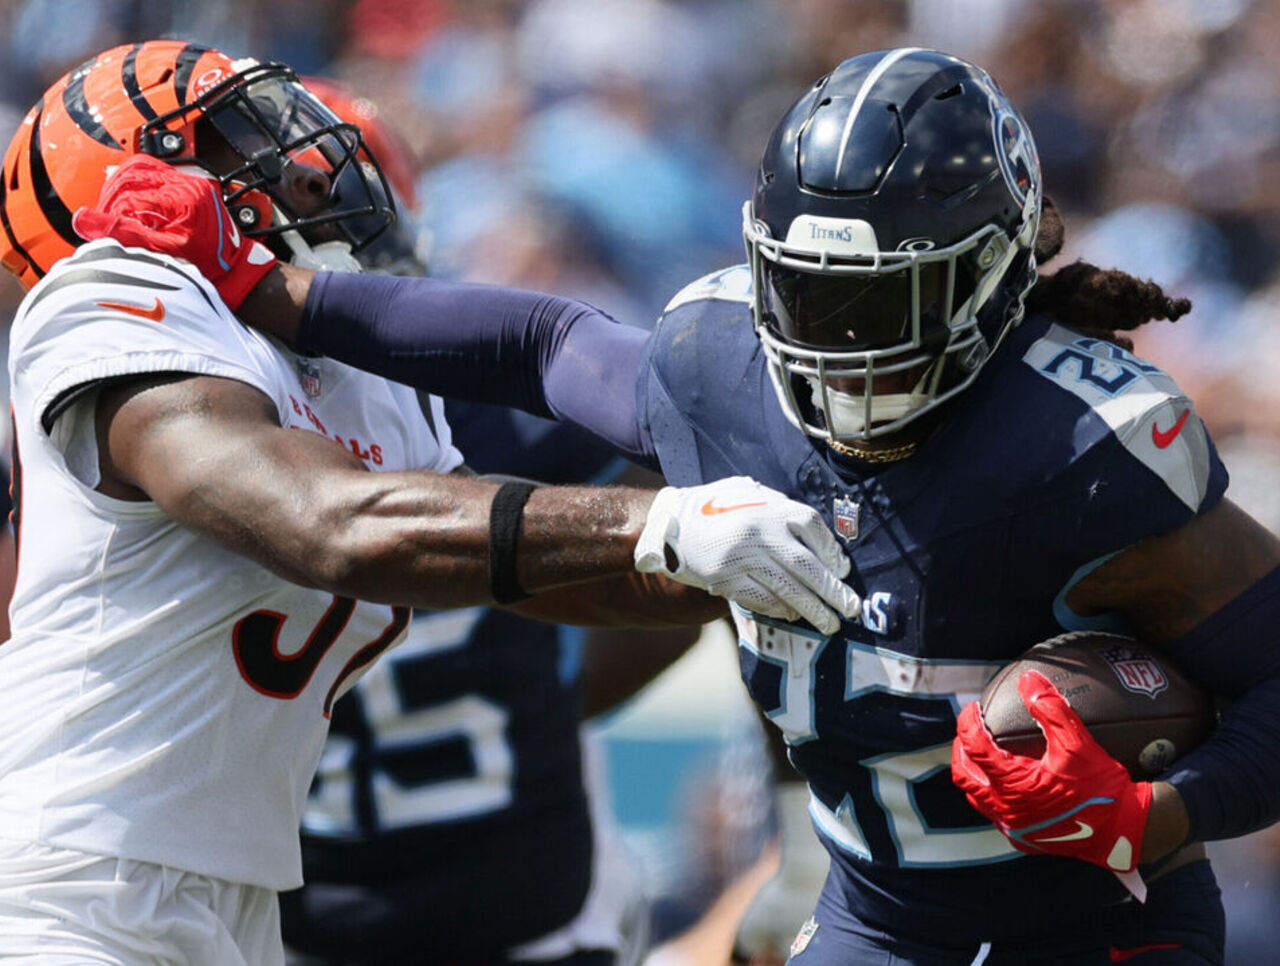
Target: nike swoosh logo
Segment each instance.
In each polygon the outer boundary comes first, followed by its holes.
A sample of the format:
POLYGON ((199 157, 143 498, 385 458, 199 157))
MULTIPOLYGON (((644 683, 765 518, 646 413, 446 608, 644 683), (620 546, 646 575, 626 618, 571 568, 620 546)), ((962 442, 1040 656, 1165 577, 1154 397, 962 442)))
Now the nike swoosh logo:
POLYGON ((714 506, 714 500, 708 500, 701 508, 702 515, 713 515, 732 512, 738 510, 751 507, 765 506, 767 501, 752 502, 736 504, 727 506, 714 506))
POLYGON ((119 311, 156 322, 162 321, 165 316, 165 308, 160 299, 156 298, 153 305, 149 308, 127 303, 100 301, 96 303, 100 307, 119 311))
POLYGON ((1092 836, 1094 831, 1090 825, 1076 819, 1077 828, 1074 832, 1056 837, 1042 838, 1030 840, 1038 844, 1043 843, 1068 842, 1086 839, 1092 836))
POLYGON ((1124 949, 1118 948, 1113 946, 1109 948, 1109 958, 1112 963, 1124 962, 1144 953, 1154 951, 1177 949, 1181 949, 1183 944, 1175 942, 1157 942, 1124 949))
POLYGON ((1157 448, 1167 448, 1181 432, 1190 414, 1190 409, 1186 409, 1169 430, 1160 430, 1153 421, 1152 428, 1152 439, 1157 448))

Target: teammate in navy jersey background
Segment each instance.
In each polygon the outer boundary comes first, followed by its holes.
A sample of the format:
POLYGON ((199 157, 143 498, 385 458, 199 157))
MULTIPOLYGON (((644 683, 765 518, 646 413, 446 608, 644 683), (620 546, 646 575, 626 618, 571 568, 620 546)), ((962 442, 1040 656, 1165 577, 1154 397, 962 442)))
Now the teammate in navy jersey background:
MULTIPOLYGON (((602 650, 596 662, 618 697, 634 691, 689 647, 699 629, 655 632, 578 630, 526 619, 501 609, 477 607, 458 611, 416 611, 403 642, 338 702, 302 826, 304 887, 281 896, 283 933, 298 962, 351 964, 414 961, 492 964, 523 961, 581 966, 638 963, 648 937, 647 904, 603 801, 599 765, 579 744, 583 715, 604 710, 583 690, 583 651, 602 650)), ((605 483, 618 477, 626 462, 580 429, 500 407, 454 401, 445 408, 453 439, 473 470, 551 483, 605 483)), ((303 82, 344 120, 357 125, 395 191, 400 220, 372 249, 357 256, 365 271, 424 276, 428 269, 414 235, 420 208, 407 153, 376 105, 331 80, 308 77, 303 82)))
MULTIPOLYGON (((302 830, 305 886, 282 896, 282 924, 287 945, 310 954, 306 962, 379 963, 395 960, 460 963, 540 962, 582 965, 636 962, 644 950, 648 915, 638 879, 611 838, 612 824, 590 800, 592 778, 578 741, 584 708, 580 650, 593 645, 594 634, 530 620, 497 608, 415 613, 407 638, 338 703, 302 830)), ((467 464, 481 472, 498 471, 546 482, 597 482, 617 475, 618 457, 577 428, 494 407, 454 402, 446 410, 458 448, 490 454, 467 464)), ((628 640, 607 642, 611 651, 630 648, 651 652, 645 678, 682 653, 696 635, 690 632, 626 632, 628 640)))
MULTIPOLYGON (((936 52, 902 49, 854 56, 807 90, 783 118, 765 152, 743 226, 751 262, 699 280, 673 299, 650 340, 580 304, 528 293, 419 281, 306 275, 284 265, 248 297, 242 315, 296 344, 447 395, 516 404, 580 424, 676 483, 747 472, 821 511, 855 561, 849 580, 865 604, 834 636, 735 609, 743 674, 754 698, 782 729, 811 791, 810 812, 833 863, 822 897, 790 949, 792 962, 809 964, 1222 963, 1221 899, 1200 843, 1268 826, 1280 813, 1280 542, 1225 498, 1227 475, 1191 403, 1168 376, 1130 353, 1122 331, 1188 310, 1151 283, 1079 263, 1037 280, 1036 269, 1062 248, 1062 223, 1043 199, 1036 148, 1022 119, 984 71, 936 52), (1135 782, 1094 744, 1068 741, 1073 717, 1046 681, 1024 678, 1024 693, 1060 753, 1033 761, 993 751, 970 703, 997 668, 1031 644, 1071 627, 1119 627, 1158 645, 1231 705, 1214 736, 1155 782, 1135 782)), ((182 254, 184 246, 152 227, 151 244, 182 254)))

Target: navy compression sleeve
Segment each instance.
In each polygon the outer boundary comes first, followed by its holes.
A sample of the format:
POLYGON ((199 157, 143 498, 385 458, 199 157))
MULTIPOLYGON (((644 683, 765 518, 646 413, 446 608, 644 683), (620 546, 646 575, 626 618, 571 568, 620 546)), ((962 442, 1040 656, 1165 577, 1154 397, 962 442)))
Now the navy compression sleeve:
POLYGON ((647 331, 620 324, 588 304, 567 298, 509 288, 432 279, 321 272, 313 279, 298 331, 299 350, 327 356, 441 396, 504 405, 578 425, 631 458, 652 465, 656 461, 636 414, 636 387, 647 331))
POLYGON ((1234 699, 1208 742, 1179 759, 1163 778, 1178 789, 1190 815, 1192 840, 1213 840, 1237 836, 1265 827, 1280 818, 1280 568, 1271 572, 1187 635, 1160 646, 1192 676, 1214 693, 1234 699))

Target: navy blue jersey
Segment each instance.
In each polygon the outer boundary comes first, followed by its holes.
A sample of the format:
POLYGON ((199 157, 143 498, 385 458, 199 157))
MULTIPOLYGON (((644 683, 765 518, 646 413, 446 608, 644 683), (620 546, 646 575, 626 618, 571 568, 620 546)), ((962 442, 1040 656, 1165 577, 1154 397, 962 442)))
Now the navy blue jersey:
MULTIPOLYGON (((789 424, 775 396, 751 319, 750 275, 744 265, 706 277, 677 294, 648 340, 579 304, 535 294, 350 276, 319 276, 300 328, 310 347, 434 391, 502 401, 576 421, 624 452, 659 466, 671 483, 685 486, 743 473, 814 507, 840 535, 853 564, 849 580, 865 599, 862 614, 831 637, 736 610, 743 676, 753 697, 787 737, 792 759, 810 784, 810 813, 833 860, 822 908, 907 941, 972 946, 998 941, 1006 949, 1076 930, 1125 894, 1108 872, 1077 860, 1023 856, 969 805, 949 778, 956 714, 1011 657, 1064 629, 1117 626, 1072 615, 1063 602, 1073 582, 1105 559, 1146 537, 1175 530, 1219 503, 1227 485, 1224 468, 1189 400, 1164 373, 1117 347, 1036 317, 1012 331, 971 386, 950 402, 914 457, 894 464, 845 461, 789 424)), ((1221 909, 1206 909, 1205 936, 1221 909)))
POLYGON ((886 464, 853 463, 814 443, 788 422, 775 396, 750 316, 749 272, 742 266, 697 281, 674 299, 656 329, 637 386, 637 409, 669 482, 684 486, 744 473, 818 509, 841 537, 854 566, 849 580, 865 599, 863 614, 832 637, 737 610, 742 674, 754 699, 784 732, 792 760, 811 785, 811 816, 834 861, 829 887, 858 918, 896 933, 983 943, 1067 927, 1100 902, 1122 899, 1124 891, 1106 871, 1074 860, 1024 856, 967 804, 949 777, 956 714, 1009 658, 1066 628, 1100 625, 1075 618, 1060 601, 1074 580, 1100 561, 1149 535, 1171 531, 1217 503, 1226 488, 1226 472, 1190 403, 1165 374, 1112 344, 1084 337, 1045 318, 1032 318, 1013 331, 972 386, 949 404, 945 418, 910 460, 886 464))
MULTIPOLYGON (((385 654, 335 707, 330 735, 302 825, 305 887, 281 901, 285 938, 291 946, 342 961, 387 961, 404 953, 415 961, 498 961, 509 946, 542 936, 572 919, 582 907, 591 879, 592 832, 580 761, 581 694, 573 632, 497 609, 478 607, 452 611, 415 613, 405 642, 385 654)), ((454 440, 477 471, 583 481, 596 478, 617 460, 608 450, 588 442, 580 431, 510 410, 450 403, 447 409, 454 440)))

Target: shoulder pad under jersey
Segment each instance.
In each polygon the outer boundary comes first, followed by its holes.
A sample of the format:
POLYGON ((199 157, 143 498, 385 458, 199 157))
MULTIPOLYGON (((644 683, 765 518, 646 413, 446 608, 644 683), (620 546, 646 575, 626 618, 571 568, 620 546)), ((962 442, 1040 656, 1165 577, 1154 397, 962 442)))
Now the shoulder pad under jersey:
POLYGON ((752 278, 749 266, 742 264, 719 270, 704 276, 688 284, 677 293, 664 308, 664 314, 684 304, 707 299, 717 299, 748 303, 752 301, 752 278))
MULTIPOLYGON (((1193 511, 1200 507, 1207 493, 1214 457, 1208 435, 1191 402, 1169 375, 1115 344, 1054 324, 1022 354, 1022 362, 1058 388, 1079 398, 1105 425, 1130 455, 1162 480, 1175 495, 1193 511)), ((1088 434, 1078 430, 1077 435, 1082 441, 1088 434)))
POLYGON ((171 371, 223 376, 251 383, 273 396, 263 375, 264 338, 243 326, 223 303, 212 286, 188 263, 139 249, 127 249, 108 239, 82 246, 75 254, 61 261, 24 298, 12 327, 9 365, 14 391, 39 415, 47 431, 60 406, 81 387, 122 376, 171 371))

